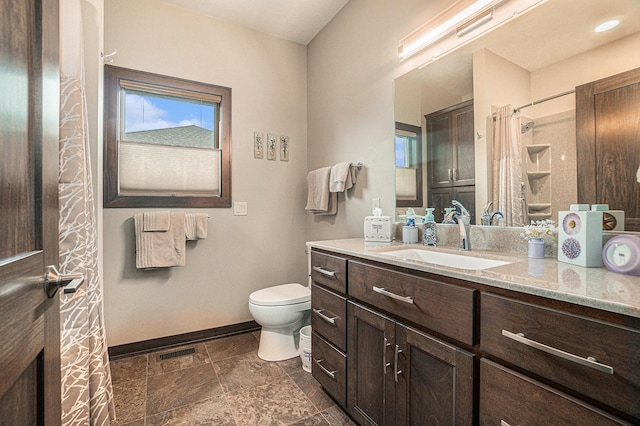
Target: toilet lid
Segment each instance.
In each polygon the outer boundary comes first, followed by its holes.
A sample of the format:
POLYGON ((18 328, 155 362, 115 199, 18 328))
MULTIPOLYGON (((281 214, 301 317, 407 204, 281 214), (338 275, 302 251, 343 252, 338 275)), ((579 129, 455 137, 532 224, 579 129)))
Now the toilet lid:
POLYGON ((285 305, 290 305, 298 303, 309 302, 311 295, 311 293, 309 288, 296 283, 291 283, 265 288, 251 293, 249 298, 250 302, 256 305, 270 306, 285 305))

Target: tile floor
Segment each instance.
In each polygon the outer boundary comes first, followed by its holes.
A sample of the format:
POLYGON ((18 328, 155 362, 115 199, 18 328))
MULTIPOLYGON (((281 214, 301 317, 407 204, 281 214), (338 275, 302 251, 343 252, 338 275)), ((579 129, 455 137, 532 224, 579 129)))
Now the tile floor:
POLYGON ((119 426, 170 425, 214 425, 218 426, 287 425, 341 426, 354 424, 322 389, 310 374, 302 370, 300 358, 277 362, 266 362, 257 357, 258 332, 238 335, 111 361, 111 365, 117 420, 114 424, 119 426), (160 354, 194 347, 195 353, 160 361, 160 354))

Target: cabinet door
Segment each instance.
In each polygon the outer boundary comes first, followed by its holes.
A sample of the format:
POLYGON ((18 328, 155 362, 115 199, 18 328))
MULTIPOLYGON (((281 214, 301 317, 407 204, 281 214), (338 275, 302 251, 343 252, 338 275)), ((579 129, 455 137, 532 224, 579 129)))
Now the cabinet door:
POLYGON ((462 203, 469 212, 471 216, 471 223, 474 224, 476 223, 476 216, 475 212, 476 208, 475 197, 475 186, 464 186, 462 187, 457 187, 454 192, 454 199, 462 203))
POLYGON ((349 354, 347 358, 347 375, 348 379, 347 396, 347 408, 350 414, 362 425, 395 425, 394 405, 393 350, 395 343, 395 324, 392 320, 349 301, 348 306, 348 318, 349 354))
POLYGON ((451 119, 449 113, 427 118, 427 135, 428 157, 427 167, 429 175, 429 187, 436 187, 451 186, 453 175, 453 141, 451 131, 451 119))
POLYGON ((471 185, 475 185, 475 155, 474 132, 474 117, 473 106, 472 104, 456 110, 452 112, 452 130, 454 143, 453 162, 453 180, 455 186, 471 185))
POLYGON ((400 372, 396 389, 397 425, 416 425, 429 424, 448 425, 459 424, 464 425, 473 423, 473 355, 456 347, 398 323, 396 327, 396 337, 402 351, 399 355, 397 368, 400 372))

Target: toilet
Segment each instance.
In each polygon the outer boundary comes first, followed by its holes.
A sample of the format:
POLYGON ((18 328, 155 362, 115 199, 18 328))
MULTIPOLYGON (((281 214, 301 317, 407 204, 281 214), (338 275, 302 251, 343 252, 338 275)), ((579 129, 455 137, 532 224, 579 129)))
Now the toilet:
POLYGON ((289 359, 298 356, 297 338, 300 328, 309 323, 311 304, 311 292, 309 288, 296 283, 291 283, 270 287, 252 292, 249 297, 249 310, 256 322, 262 326, 258 354, 260 358, 269 361, 277 361, 289 359))

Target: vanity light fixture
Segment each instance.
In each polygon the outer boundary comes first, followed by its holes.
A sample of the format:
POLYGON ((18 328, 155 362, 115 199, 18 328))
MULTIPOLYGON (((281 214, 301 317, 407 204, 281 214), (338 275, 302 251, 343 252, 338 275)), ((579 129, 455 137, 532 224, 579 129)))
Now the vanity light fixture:
POLYGON ((478 28, 488 22, 493 18, 493 9, 489 9, 472 20, 456 28, 456 37, 462 37, 467 34, 478 28))
POLYGON ((504 2, 504 0, 459 0, 443 12, 401 40, 398 52, 401 60, 406 58, 416 53, 420 50, 436 42, 452 32, 457 28, 463 26, 460 30, 464 34, 469 32, 490 20, 492 16, 492 8, 498 4, 504 2), (471 25, 465 27, 470 21, 471 25))
POLYGON ((599 33, 601 32, 605 32, 614 28, 620 23, 619 20, 610 20, 602 23, 598 25, 595 29, 595 32, 599 33))

